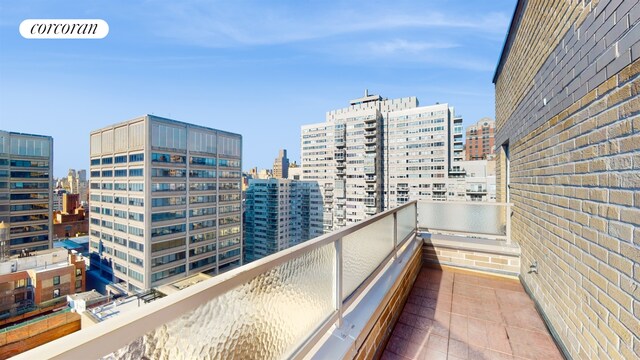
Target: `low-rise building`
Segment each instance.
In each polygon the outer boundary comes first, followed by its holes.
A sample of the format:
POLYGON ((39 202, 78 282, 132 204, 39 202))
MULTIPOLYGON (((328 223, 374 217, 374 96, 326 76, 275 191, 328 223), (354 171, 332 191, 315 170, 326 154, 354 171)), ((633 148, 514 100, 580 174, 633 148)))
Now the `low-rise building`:
POLYGON ((31 312, 36 311, 40 308, 56 304, 62 305, 66 304, 65 297, 70 294, 85 291, 85 271, 86 267, 83 257, 74 252, 69 252, 64 249, 50 249, 34 253, 24 253, 10 258, 0 263, 0 319, 5 319, 31 312))

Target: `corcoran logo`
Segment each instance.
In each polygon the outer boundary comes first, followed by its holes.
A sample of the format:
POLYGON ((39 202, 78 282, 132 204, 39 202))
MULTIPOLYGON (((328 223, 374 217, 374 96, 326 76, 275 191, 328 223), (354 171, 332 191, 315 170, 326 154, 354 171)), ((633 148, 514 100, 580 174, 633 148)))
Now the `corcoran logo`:
POLYGON ((25 19, 20 25, 19 30, 21 35, 27 39, 101 39, 106 37, 109 31, 109 26, 106 21, 99 19, 25 19))

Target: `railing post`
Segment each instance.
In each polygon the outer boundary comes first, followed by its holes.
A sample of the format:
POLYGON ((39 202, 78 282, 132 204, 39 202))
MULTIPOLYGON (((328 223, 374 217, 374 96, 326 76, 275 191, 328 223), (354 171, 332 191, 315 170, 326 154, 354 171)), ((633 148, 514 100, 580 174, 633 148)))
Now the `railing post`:
POLYGON ((394 260, 396 260, 398 255, 398 240, 397 236, 398 230, 397 232, 398 227, 397 223, 398 221, 397 216, 398 212, 397 211, 393 213, 394 228, 393 231, 394 231, 393 236, 393 242, 394 240, 393 246, 394 260))
POLYGON ((338 313, 338 321, 337 326, 338 328, 342 327, 343 321, 343 308, 342 293, 343 265, 342 246, 342 242, 343 238, 341 237, 335 241, 336 262, 335 281, 335 292, 334 296, 335 304, 335 308, 338 313))
POLYGON ((506 206, 506 242, 507 244, 511 244, 511 218, 512 214, 511 203, 507 203, 506 206))
POLYGON ((418 200, 416 200, 414 204, 415 209, 414 226, 414 230, 417 237, 418 234, 418 200))

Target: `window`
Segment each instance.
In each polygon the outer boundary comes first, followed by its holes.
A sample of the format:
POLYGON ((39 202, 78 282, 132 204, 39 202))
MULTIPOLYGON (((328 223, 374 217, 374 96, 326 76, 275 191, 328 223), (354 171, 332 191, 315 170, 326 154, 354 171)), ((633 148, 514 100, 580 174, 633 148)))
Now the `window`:
POLYGON ((139 169, 130 169, 129 172, 129 176, 134 177, 143 176, 143 169, 141 168, 139 169))
POLYGON ((143 161, 144 159, 144 154, 142 153, 138 154, 135 154, 129 155, 129 162, 136 162, 143 161))
POLYGON ((98 165, 100 165, 100 159, 91 159, 91 166, 98 165))
POLYGON ((143 192, 144 188, 144 184, 140 183, 133 183, 129 184, 129 191, 132 191, 143 192))
POLYGON ((127 157, 126 155, 122 155, 120 156, 116 156, 114 159, 114 163, 119 164, 128 162, 127 161, 127 157))
POLYGON ((60 289, 58 288, 59 289, 54 289, 53 293, 53 297, 56 298, 60 296, 60 289))
POLYGON ((152 161, 154 162, 171 163, 185 163, 186 161, 186 157, 182 155, 169 154, 163 153, 152 153, 152 161))
POLYGON ((103 171, 102 172, 102 177, 111 177, 113 176, 113 172, 110 170, 105 170, 103 171))
POLYGON ((125 169, 117 169, 114 174, 116 178, 117 177, 126 177, 127 175, 127 170, 125 169))
POLYGON ((79 279, 75 281, 75 287, 76 289, 80 289, 82 286, 82 281, 83 280, 79 279))
POLYGON ((198 157, 190 157, 190 163, 195 165, 212 166, 216 167, 216 158, 198 157))
POLYGON ((53 285, 59 285, 60 283, 60 276, 54 276, 53 279, 53 285))
POLYGON ((26 286, 26 279, 20 279, 15 281, 15 288, 22 288, 26 286))
POLYGON ((107 158, 102 158, 102 163, 103 165, 112 164, 113 162, 113 158, 111 157, 105 157, 107 158))

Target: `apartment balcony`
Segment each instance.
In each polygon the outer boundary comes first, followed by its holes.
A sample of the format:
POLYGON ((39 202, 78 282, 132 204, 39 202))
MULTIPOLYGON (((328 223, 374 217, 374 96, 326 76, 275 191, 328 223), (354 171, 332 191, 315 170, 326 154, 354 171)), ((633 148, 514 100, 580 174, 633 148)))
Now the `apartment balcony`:
POLYGON ((365 144, 368 145, 375 144, 377 143, 377 139, 374 137, 369 137, 365 138, 365 144))
POLYGON ((344 162, 338 162, 337 161, 336 166, 338 169, 342 169, 346 168, 346 163, 344 162))
POLYGON ((367 122, 365 122, 364 129, 366 131, 376 130, 377 128, 377 124, 374 119, 374 121, 369 120, 371 121, 367 122))
POLYGON ((344 219, 346 215, 346 211, 343 209, 337 209, 333 211, 334 216, 339 219, 344 219))
POLYGON ((373 215, 377 213, 378 209, 375 207, 365 207, 364 212, 368 215, 373 215))
POLYGON ((344 138, 335 138, 334 143, 337 148, 344 148, 346 146, 346 142, 344 138))
POLYGON ((375 185, 368 185, 365 189, 365 190, 367 193, 371 193, 376 192, 377 188, 378 187, 374 184, 375 185))
POLYGON ((345 168, 340 168, 338 169, 337 169, 335 173, 337 174, 335 175, 342 176, 346 175, 346 173, 344 169, 345 168))
POLYGON ((469 194, 487 194, 487 189, 482 187, 478 187, 474 188, 470 188, 466 189, 466 193, 469 194))
POLYGON ((377 131, 373 130, 368 130, 364 132, 364 136, 368 138, 371 137, 375 137, 377 135, 377 131))
POLYGON ((376 174, 376 167, 374 166, 365 166, 364 169, 364 173, 368 175, 376 174))
POLYGON ((366 145, 365 148, 365 152, 376 152, 377 148, 377 145, 366 145))
POLYGON ((561 359, 561 355, 517 277, 519 270, 519 248, 510 243, 510 205, 499 203, 470 204, 413 201, 406 204, 235 269, 143 306, 125 316, 116 317, 19 355, 25 359, 56 358, 270 358, 320 359, 387 358, 476 358, 561 359))
POLYGON ((374 174, 374 176, 368 175, 369 176, 365 176, 365 181, 368 182, 376 182, 377 178, 374 174))
POLYGON ((336 199, 336 205, 340 206, 344 206, 346 203, 346 199, 344 198, 340 198, 336 199))

